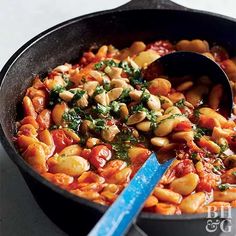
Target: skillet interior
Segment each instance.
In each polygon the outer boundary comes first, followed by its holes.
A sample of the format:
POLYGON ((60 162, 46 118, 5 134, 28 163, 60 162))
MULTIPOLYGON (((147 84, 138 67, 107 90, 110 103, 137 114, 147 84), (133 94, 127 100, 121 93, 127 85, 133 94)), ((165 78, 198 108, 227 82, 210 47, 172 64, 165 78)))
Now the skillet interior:
MULTIPOLYGON (((80 55, 85 50, 95 43, 99 46, 103 44, 112 44, 119 48, 129 46, 132 41, 141 40, 148 42, 158 39, 168 39, 172 41, 176 41, 180 39, 188 39, 199 38, 208 40, 211 43, 216 43, 224 46, 230 52, 234 55, 236 54, 236 22, 231 21, 223 18, 198 12, 192 12, 169 10, 133 10, 131 11, 112 11, 104 13, 97 13, 74 19, 59 25, 46 31, 33 39, 15 53, 2 70, 0 77, 2 80, 0 96, 0 102, 1 112, 0 116, 1 124, 1 128, 0 133, 3 144, 6 148, 9 155, 20 169, 32 191, 36 199, 49 216, 67 232, 72 233, 78 231, 78 221, 84 227, 79 227, 80 234, 85 234, 97 220, 105 208, 74 196, 56 187, 44 180, 27 166, 22 160, 13 146, 12 141, 16 117, 16 108, 19 102, 22 98, 26 88, 31 83, 32 75, 36 73, 44 73, 57 65, 70 61, 75 61, 80 55)), ((195 223, 191 225, 191 234, 196 235, 206 233, 205 229, 206 221, 199 227, 206 215, 169 216, 165 216, 143 213, 138 222, 149 234, 155 235, 158 232, 166 235, 173 234, 173 228, 168 226, 174 223, 178 229, 178 235, 182 232, 186 233, 189 228, 190 223, 185 220, 195 219, 195 223), (181 225, 177 223, 181 220, 181 225)))

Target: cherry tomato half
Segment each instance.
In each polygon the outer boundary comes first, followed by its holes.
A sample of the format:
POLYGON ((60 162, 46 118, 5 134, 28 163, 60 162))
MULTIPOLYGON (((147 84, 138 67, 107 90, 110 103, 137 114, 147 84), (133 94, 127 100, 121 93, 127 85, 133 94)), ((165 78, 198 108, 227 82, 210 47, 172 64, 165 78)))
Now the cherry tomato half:
POLYGON ((177 164, 174 168, 176 177, 178 177, 178 178, 183 176, 187 174, 192 172, 194 173, 196 172, 192 161, 188 159, 186 159, 177 164))
POLYGON ((90 158, 91 150, 92 149, 83 149, 81 152, 80 156, 88 160, 90 158))
POLYGON ((202 191, 211 192, 212 188, 211 183, 207 182, 207 180, 203 180, 205 179, 201 180, 200 181, 197 187, 197 191, 202 191))
POLYGON ((73 142, 73 140, 67 136, 66 135, 63 130, 57 129, 56 130, 52 130, 51 133, 56 147, 55 152, 59 152, 66 147, 72 144, 73 142))
POLYGON ((190 122, 186 121, 181 121, 183 122, 178 123, 174 130, 177 131, 188 131, 192 129, 192 124, 190 122))
POLYGON ((110 149, 105 145, 100 145, 93 147, 90 154, 89 161, 91 164, 97 168, 105 166, 106 162, 111 159, 112 154, 110 149))
POLYGON ((163 56, 169 53, 174 51, 174 47, 173 46, 169 41, 165 40, 160 40, 158 41, 157 41, 148 45, 147 44, 147 49, 151 49, 155 51, 161 56, 163 56))

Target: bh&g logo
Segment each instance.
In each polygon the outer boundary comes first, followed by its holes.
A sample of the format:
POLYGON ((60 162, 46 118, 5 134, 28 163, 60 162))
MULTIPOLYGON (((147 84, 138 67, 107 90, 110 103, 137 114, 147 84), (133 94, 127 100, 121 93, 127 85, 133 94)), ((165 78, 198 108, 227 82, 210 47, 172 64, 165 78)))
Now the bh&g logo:
POLYGON ((214 206, 208 206, 208 214, 207 218, 208 218, 206 226, 206 231, 210 233, 212 233, 216 231, 218 229, 225 233, 230 233, 232 230, 232 220, 231 207, 222 206, 219 212, 218 207, 214 206))

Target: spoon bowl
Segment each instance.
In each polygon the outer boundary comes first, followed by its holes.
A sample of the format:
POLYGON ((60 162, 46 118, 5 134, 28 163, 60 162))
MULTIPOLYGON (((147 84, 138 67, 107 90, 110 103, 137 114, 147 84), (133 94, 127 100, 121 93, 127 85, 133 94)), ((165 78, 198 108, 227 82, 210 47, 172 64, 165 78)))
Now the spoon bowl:
POLYGON ((213 84, 221 84, 223 87, 223 95, 221 103, 224 107, 224 109, 228 117, 230 117, 233 106, 233 95, 231 87, 229 81, 228 77, 218 64, 209 58, 201 54, 192 52, 183 51, 179 52, 174 52, 161 57, 150 64, 146 70, 144 70, 144 79, 150 80, 156 77, 166 76, 169 78, 178 78, 178 81, 171 81, 171 83, 180 83, 185 81, 180 81, 180 79, 185 77, 191 75, 194 80, 202 76, 206 76, 209 77, 213 84))

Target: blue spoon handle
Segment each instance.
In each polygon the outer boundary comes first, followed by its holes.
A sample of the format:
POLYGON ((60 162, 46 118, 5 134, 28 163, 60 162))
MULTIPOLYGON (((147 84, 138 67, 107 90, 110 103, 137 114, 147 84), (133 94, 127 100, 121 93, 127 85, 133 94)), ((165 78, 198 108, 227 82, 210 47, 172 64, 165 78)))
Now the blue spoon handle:
POLYGON ((128 186, 124 189, 117 199, 110 207, 106 212, 88 235, 89 236, 120 236, 125 234, 129 228, 131 224, 137 216, 141 209, 146 199, 150 195, 157 183, 159 181, 166 170, 170 165, 172 163, 173 159, 161 164, 157 160, 156 156, 153 152, 144 164, 139 170, 130 182, 128 186))

